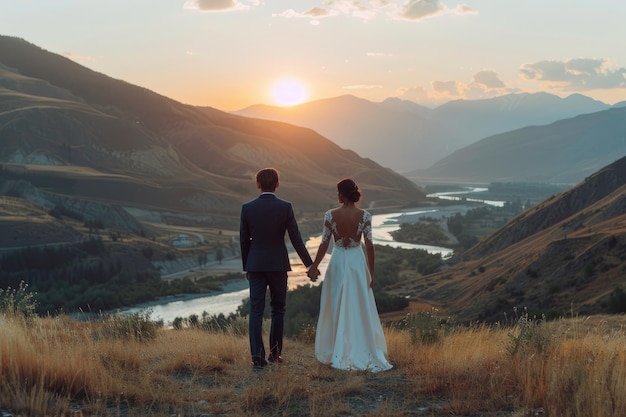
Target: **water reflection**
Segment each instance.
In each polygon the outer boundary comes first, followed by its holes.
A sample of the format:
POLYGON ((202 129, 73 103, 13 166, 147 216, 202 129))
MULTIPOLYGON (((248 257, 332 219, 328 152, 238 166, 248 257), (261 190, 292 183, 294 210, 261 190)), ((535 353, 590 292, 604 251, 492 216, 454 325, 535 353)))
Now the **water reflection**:
POLYGON ((497 207, 503 207, 505 203, 504 201, 500 201, 488 200, 472 198, 465 197, 465 195, 478 192, 485 192, 489 190, 488 188, 471 187, 463 191, 456 191, 435 193, 427 195, 427 197, 434 197, 439 198, 444 200, 457 201, 461 201, 478 202, 497 207))
MULTIPOLYGON (((151 318, 156 320, 161 319, 168 325, 177 317, 186 318, 194 314, 201 317, 204 311, 210 315, 214 315, 235 313, 237 308, 248 295, 248 288, 235 291, 225 292, 220 294, 189 299, 174 301, 163 304, 159 304, 148 307, 152 310, 151 318)), ((131 309, 130 311, 137 310, 131 309)))
POLYGON ((387 245, 391 247, 407 249, 423 249, 430 253, 438 253, 445 257, 449 256, 453 253, 453 249, 442 247, 408 243, 395 241, 392 236, 391 233, 399 229, 401 223, 411 223, 416 221, 421 217, 429 217, 438 218, 444 215, 444 211, 455 212, 451 207, 449 211, 444 208, 427 208, 408 211, 397 213, 378 215, 374 215, 372 219, 373 240, 376 244, 383 245, 387 245))

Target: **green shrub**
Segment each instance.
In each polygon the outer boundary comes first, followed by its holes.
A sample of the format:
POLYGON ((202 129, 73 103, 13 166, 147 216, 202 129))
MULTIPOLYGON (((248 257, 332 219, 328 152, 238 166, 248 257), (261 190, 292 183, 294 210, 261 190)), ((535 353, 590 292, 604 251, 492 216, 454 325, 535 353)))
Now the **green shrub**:
POLYGON ((607 312, 612 314, 625 313, 626 311, 626 293, 623 288, 618 287, 613 290, 606 302, 607 312))
POLYGON ((150 319, 152 312, 151 310, 143 310, 139 312, 128 314, 119 314, 106 316, 103 321, 103 325, 94 333, 94 337, 98 340, 103 339, 135 340, 141 342, 155 339, 157 335, 158 329, 163 327, 163 321, 154 321, 150 319))
POLYGON ((529 355, 545 352, 551 343, 551 339, 550 335, 543 325, 546 319, 544 315, 540 320, 536 317, 531 317, 526 309, 524 312, 517 320, 512 330, 508 333, 509 341, 507 348, 508 353, 513 356, 519 353, 529 355))
POLYGON ((209 315, 205 310, 200 317, 194 313, 186 318, 177 317, 173 320, 172 327, 176 330, 181 330, 187 328, 195 328, 204 330, 215 333, 223 333, 240 336, 248 334, 248 318, 238 314, 232 313, 226 316, 222 313, 215 315, 209 315))
POLYGON ((5 290, 0 288, 0 315, 9 316, 15 316, 27 318, 36 317, 36 312, 37 304, 34 299, 35 293, 29 292, 28 289, 28 285, 23 281, 21 281, 18 288, 13 289, 9 287, 5 290))
POLYGON ((440 317, 436 309, 429 311, 425 311, 407 315, 403 320, 395 324, 394 327, 401 330, 410 332, 412 344, 433 344, 439 342, 443 337, 451 332, 455 326, 453 320, 449 317, 440 317))

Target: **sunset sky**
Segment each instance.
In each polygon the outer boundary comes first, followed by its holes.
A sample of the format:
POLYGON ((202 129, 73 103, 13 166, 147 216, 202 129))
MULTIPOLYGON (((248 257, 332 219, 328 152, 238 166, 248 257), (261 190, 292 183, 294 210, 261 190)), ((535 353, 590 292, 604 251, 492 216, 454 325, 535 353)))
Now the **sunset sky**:
POLYGON ((373 101, 395 96, 432 107, 454 99, 487 98, 511 92, 547 91, 563 97, 577 92, 611 104, 626 100, 626 0, 581 1, 577 0, 443 0, 265 0, 1 0, 0 5, 0 34, 20 37, 51 52, 61 54, 89 68, 189 104, 210 106, 223 110, 237 110, 253 104, 284 105, 350 94, 373 101))

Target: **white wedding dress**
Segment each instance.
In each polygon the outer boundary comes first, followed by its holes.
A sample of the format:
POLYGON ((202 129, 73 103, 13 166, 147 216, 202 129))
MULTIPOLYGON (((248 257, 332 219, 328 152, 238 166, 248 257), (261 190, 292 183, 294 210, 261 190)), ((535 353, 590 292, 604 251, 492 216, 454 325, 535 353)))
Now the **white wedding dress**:
POLYGON ((387 346, 372 290, 369 285, 371 280, 364 251, 360 242, 361 237, 372 241, 371 214, 363 210, 363 219, 353 237, 339 236, 330 209, 325 215, 322 243, 330 240, 334 242, 331 257, 321 285, 320 310, 316 332, 315 355, 319 361, 338 369, 349 370, 365 370, 376 372, 391 369, 392 365, 387 360, 387 346))

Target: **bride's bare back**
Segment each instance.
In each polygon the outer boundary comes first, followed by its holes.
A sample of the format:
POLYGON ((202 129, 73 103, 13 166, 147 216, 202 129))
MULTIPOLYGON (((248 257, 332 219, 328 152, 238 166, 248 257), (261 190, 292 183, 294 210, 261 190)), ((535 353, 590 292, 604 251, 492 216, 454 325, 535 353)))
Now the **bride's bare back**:
MULTIPOLYGON (((326 226, 332 233, 336 246, 345 248, 354 247, 359 245, 364 231, 371 226, 371 221, 365 217, 365 211, 354 206, 343 206, 330 211, 330 215, 325 220, 326 226)), ((366 242, 371 239, 366 233, 366 242)))
POLYGON ((361 194, 356 184, 351 179, 343 179, 337 185, 339 203, 343 204, 337 208, 327 211, 324 216, 324 224, 321 242, 314 261, 307 274, 312 281, 316 281, 319 274, 318 266, 333 242, 336 248, 355 248, 360 246, 362 236, 367 257, 366 261, 370 277, 370 286, 374 286, 374 275, 375 251, 372 239, 372 216, 368 211, 358 208, 355 204, 360 200, 361 194))

